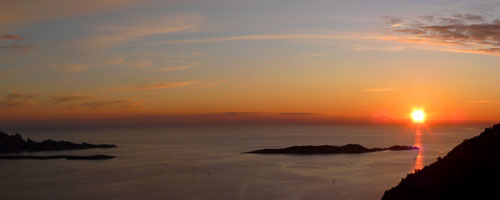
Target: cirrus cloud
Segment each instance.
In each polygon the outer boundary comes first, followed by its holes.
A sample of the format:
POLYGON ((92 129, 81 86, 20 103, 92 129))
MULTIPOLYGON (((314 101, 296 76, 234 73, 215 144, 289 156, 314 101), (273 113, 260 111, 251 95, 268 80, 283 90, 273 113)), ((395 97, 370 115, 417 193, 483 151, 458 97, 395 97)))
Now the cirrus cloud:
POLYGON ((51 97, 48 101, 49 103, 54 104, 62 104, 70 102, 72 102, 89 99, 91 97, 86 96, 76 95, 59 95, 61 96, 57 96, 51 97))
POLYGON ((97 32, 88 37, 74 42, 74 45, 79 48, 83 48, 91 51, 108 49, 118 45, 126 43, 142 37, 183 32, 197 32, 201 25, 205 21, 205 17, 197 15, 175 15, 171 16, 153 16, 145 18, 140 18, 129 20, 125 20, 117 22, 108 22, 101 25, 90 27, 89 28, 97 32))
POLYGON ((430 15, 421 17, 421 20, 414 21, 409 23, 404 23, 404 21, 398 18, 386 18, 388 26, 387 30, 394 36, 392 39, 404 43, 413 43, 426 44, 445 47, 445 51, 455 52, 474 53, 500 55, 500 19, 496 19, 487 21, 484 16, 473 14, 455 14, 451 16, 430 15), (394 22, 401 25, 394 26, 394 22))
POLYGON ((20 0, 3 0, 0 9, 1 16, 0 21, 0 25, 6 25, 23 23, 49 20, 68 17, 83 16, 101 13, 126 8, 135 4, 140 4, 145 2, 142 0, 89 0, 85 1, 69 0, 48 0, 42 1, 20 0))
POLYGON ((181 87, 198 84, 200 82, 196 81, 186 81, 184 82, 159 82, 150 84, 146 84, 133 87, 132 87, 133 89, 144 90, 164 89, 171 88, 176 88, 181 87))
POLYGON ((216 82, 212 82, 201 84, 196 86, 195 88, 209 88, 218 86, 226 82, 224 81, 214 81, 216 82))
POLYGON ((0 99, 0 108, 4 109, 16 107, 20 106, 24 106, 30 104, 31 101, 39 96, 38 94, 29 94, 17 92, 11 92, 7 94, 5 94, 3 99, 0 99))
POLYGON ((74 104, 69 107, 71 108, 75 108, 80 107, 87 108, 93 110, 98 110, 102 108, 102 107, 113 106, 123 106, 128 107, 135 106, 139 105, 138 102, 133 101, 126 99, 120 99, 118 100, 112 100, 96 101, 82 102, 84 103, 74 104))

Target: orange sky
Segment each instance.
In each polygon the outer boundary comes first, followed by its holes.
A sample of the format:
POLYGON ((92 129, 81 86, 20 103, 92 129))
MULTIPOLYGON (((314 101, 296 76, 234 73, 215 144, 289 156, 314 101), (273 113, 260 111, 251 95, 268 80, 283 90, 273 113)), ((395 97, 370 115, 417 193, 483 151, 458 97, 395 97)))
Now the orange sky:
POLYGON ((491 122, 500 119, 500 92, 500 85, 497 80, 500 45, 499 5, 494 3, 461 1, 450 5, 448 1, 418 2, 407 0, 396 4, 386 1, 360 1, 311 2, 291 1, 286 6, 277 1, 236 2, 218 1, 120 1, 112 0, 83 2, 51 0, 47 2, 8 1, 0 9, 0 124, 59 122, 70 119, 75 125, 82 121, 144 124, 181 123, 303 122, 308 123, 411 123, 409 115, 413 108, 422 108, 427 112, 428 123, 466 123, 491 122))

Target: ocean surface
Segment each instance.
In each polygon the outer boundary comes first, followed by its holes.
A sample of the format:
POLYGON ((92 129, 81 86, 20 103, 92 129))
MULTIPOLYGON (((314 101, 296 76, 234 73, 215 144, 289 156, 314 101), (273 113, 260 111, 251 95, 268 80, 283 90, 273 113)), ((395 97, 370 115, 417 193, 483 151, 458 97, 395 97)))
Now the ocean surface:
POLYGON ((343 199, 380 199, 385 191, 398 184, 402 178, 414 170, 434 162, 438 156, 444 156, 450 150, 465 139, 478 135, 485 128, 463 127, 366 126, 331 126, 264 125, 260 126, 208 126, 159 128, 55 130, 14 130, 26 137, 39 141, 46 139, 62 140, 100 144, 117 144, 119 148, 30 153, 40 155, 70 154, 78 155, 105 154, 119 156, 114 159, 97 161, 75 160, 0 160, 0 199, 216 199, 343 199), (296 145, 344 145, 349 143, 360 144, 368 148, 398 145, 415 145, 421 147, 421 151, 388 151, 360 154, 313 155, 304 156, 292 155, 273 155, 241 154, 243 152, 265 148, 281 148, 296 145))

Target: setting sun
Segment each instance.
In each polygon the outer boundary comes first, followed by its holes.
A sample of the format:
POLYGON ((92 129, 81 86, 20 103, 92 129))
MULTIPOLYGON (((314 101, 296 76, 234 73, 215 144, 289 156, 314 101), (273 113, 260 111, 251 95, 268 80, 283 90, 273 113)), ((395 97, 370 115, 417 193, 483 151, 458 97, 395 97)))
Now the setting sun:
POLYGON ((420 110, 414 110, 411 115, 411 116, 413 120, 413 122, 420 123, 424 122, 425 120, 425 112, 423 110, 419 109, 420 110))

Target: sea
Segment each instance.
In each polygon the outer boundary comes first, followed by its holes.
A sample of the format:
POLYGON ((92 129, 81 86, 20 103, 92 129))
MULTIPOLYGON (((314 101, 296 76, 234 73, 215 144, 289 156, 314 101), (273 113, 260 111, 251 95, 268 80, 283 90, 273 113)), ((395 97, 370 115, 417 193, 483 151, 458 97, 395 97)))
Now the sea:
POLYGON ((98 144, 117 144, 119 148, 26 153, 21 154, 34 155, 83 155, 104 154, 118 156, 109 160, 0 160, 0 199, 174 199, 246 199, 250 200, 261 199, 320 199, 361 200, 380 199, 385 191, 395 186, 408 174, 434 162, 440 156, 444 156, 454 147, 466 139, 478 135, 485 127, 453 126, 434 126, 407 125, 403 126, 373 125, 354 126, 328 125, 220 125, 216 126, 181 126, 162 128, 123 128, 77 129, 9 130, 8 134, 21 133, 25 139, 30 138, 36 141, 49 139, 98 144), (281 148, 297 145, 344 145, 349 143, 362 145, 369 148, 399 145, 412 145, 420 147, 420 150, 398 151, 387 151, 357 154, 313 155, 266 155, 241 153, 264 148, 281 148))

